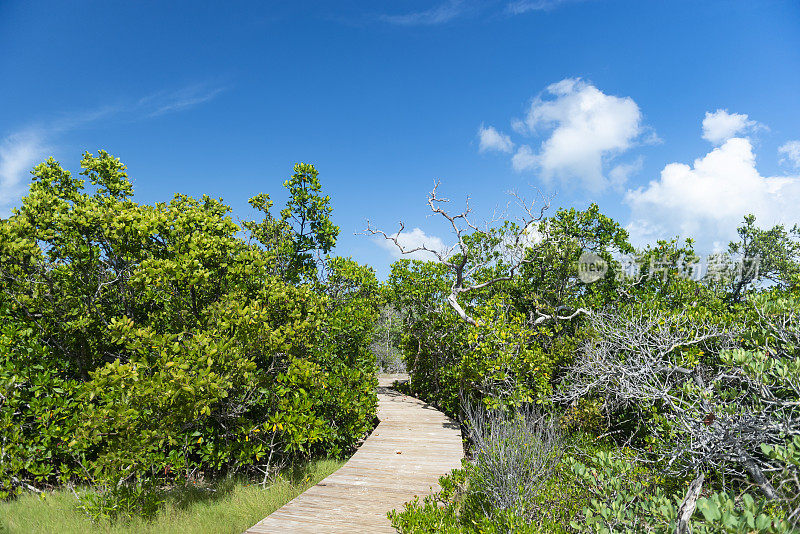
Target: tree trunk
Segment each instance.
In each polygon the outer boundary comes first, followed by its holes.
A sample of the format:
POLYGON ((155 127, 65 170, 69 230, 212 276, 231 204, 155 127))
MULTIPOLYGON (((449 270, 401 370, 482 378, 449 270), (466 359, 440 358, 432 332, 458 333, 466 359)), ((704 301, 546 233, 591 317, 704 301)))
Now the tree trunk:
POLYGON ((699 497, 704 479, 704 474, 701 473, 697 478, 693 480, 688 489, 685 497, 681 505, 678 510, 675 534, 691 534, 690 520, 695 510, 696 504, 699 497))
POLYGON ((754 482, 758 485, 764 495, 770 500, 774 500, 778 497, 777 493, 772 485, 765 476, 760 468, 752 459, 749 459, 744 462, 745 467, 752 477, 754 482))

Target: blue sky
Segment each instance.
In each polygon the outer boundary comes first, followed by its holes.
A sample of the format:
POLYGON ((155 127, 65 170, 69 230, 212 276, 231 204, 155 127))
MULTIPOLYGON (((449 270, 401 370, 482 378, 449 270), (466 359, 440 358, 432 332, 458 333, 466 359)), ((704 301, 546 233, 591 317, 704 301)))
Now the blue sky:
POLYGON ((315 163, 334 205, 334 221, 343 229, 336 252, 375 266, 385 276, 393 252, 362 235, 365 218, 392 232, 401 218, 406 223, 406 242, 450 240, 440 221, 427 217, 425 199, 434 179, 441 179, 440 190, 458 205, 469 194, 478 220, 507 202, 510 188, 534 199, 539 189, 555 206, 585 207, 591 201, 628 228, 637 244, 660 237, 692 234, 708 251, 730 239, 745 212, 755 212, 764 224, 800 222, 800 3, 793 1, 694 1, 604 0, 271 2, 23 2, 0 0, 0 214, 7 214, 25 192, 30 168, 50 154, 74 171, 84 150, 106 149, 127 163, 140 202, 167 200, 176 192, 223 197, 239 218, 251 216, 246 199, 263 190, 281 203, 285 197, 281 185, 296 161, 315 163))

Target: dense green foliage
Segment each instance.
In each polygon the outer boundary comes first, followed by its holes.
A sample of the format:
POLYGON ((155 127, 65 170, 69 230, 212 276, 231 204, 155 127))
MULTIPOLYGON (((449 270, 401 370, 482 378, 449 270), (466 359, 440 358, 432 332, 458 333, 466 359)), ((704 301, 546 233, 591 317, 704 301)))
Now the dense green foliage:
POLYGON ((529 218, 524 225, 510 222, 485 229, 447 214, 459 244, 453 256, 429 262, 402 260, 394 264, 389 281, 390 299, 405 323, 399 345, 412 378, 406 390, 432 402, 470 427, 474 425, 464 407, 478 403, 495 415, 496 422, 511 425, 532 406, 550 413, 552 432, 588 436, 583 441, 565 440, 559 465, 526 485, 538 488, 515 497, 483 491, 487 464, 495 471, 489 478, 520 481, 531 478, 525 467, 541 460, 541 443, 535 440, 515 447, 503 447, 501 437, 489 448, 472 432, 470 461, 442 481, 443 491, 389 514, 401 532, 675 532, 684 499, 694 532, 785 532, 798 524, 800 513, 797 454, 800 431, 800 296, 797 292, 800 257, 799 229, 760 229, 749 215, 727 253, 715 254, 703 266, 691 239, 664 241, 634 251, 623 228, 591 206, 587 211, 561 210, 551 217, 529 218), (607 265, 598 280, 582 279, 580 270, 586 253, 607 265), (696 478, 702 492, 689 500, 686 487, 696 478))
MULTIPOLYGON (((578 339, 579 321, 548 321, 532 327, 533 320, 540 315, 598 305, 614 298, 617 294, 619 265, 612 253, 631 252, 626 233, 618 224, 601 214, 596 205, 585 211, 561 210, 553 218, 542 221, 536 231, 549 237, 530 250, 531 258, 511 280, 504 280, 470 296, 461 303, 477 320, 478 326, 471 326, 447 311, 446 299, 453 277, 441 263, 402 260, 394 264, 389 280, 392 301, 405 313, 405 334, 401 342, 411 374, 412 391, 438 404, 453 416, 459 411, 459 394, 476 394, 488 403, 545 402, 560 369, 570 361, 578 339), (591 285, 577 283, 578 260, 583 250, 592 250, 611 264, 608 276, 591 285)), ((507 222, 503 226, 468 236, 475 256, 468 261, 478 266, 474 281, 481 283, 506 274, 510 267, 498 251, 520 229, 515 223, 507 222)))
MULTIPOLYGON (((372 426, 375 412, 375 358, 368 348, 380 307, 379 286, 373 271, 348 259, 322 257, 334 246, 338 230, 330 221, 331 210, 313 166, 299 163, 286 185, 291 199, 278 218, 270 214, 271 200, 263 193, 250 202, 263 213, 263 220, 244 222, 244 234, 220 200, 177 195, 169 203, 137 204, 123 163, 106 153, 84 155, 80 165, 91 189, 51 159, 35 168, 29 193, 12 216, 0 223, 0 496, 10 496, 25 488, 44 488, 66 483, 90 483, 128 509, 152 512, 146 497, 152 487, 239 473, 266 477, 292 459, 346 454, 372 426)), ((114 503, 99 507, 114 512, 114 503)))

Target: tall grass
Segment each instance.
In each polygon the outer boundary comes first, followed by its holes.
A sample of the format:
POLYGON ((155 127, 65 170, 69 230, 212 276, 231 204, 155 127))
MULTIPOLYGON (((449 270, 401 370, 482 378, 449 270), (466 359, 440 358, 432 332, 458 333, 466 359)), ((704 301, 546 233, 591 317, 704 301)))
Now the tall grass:
MULTIPOLYGON (((80 503, 72 491, 62 490, 36 495, 27 495, 6 503, 0 503, 0 533, 50 533, 71 534, 98 533, 117 534, 150 533, 167 534, 234 533, 239 534, 340 467, 342 462, 331 460, 321 460, 285 472, 265 489, 248 481, 228 479, 212 487, 182 487, 166 492, 164 505, 152 520, 134 519, 130 521, 113 523, 106 520, 94 524, 80 508, 80 503)), ((87 494, 84 490, 77 492, 79 496, 87 494)))

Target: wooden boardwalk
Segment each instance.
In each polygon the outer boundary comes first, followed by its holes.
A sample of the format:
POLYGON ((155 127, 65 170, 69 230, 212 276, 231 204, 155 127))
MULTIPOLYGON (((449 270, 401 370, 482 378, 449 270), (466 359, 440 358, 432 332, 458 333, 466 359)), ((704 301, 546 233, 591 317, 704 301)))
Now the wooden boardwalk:
POLYGON ((438 477, 459 466, 463 453, 460 429, 458 425, 439 411, 419 400, 402 394, 387 387, 397 375, 383 375, 379 379, 377 415, 381 422, 348 462, 344 466, 249 529, 246 533, 306 533, 395 532, 386 516, 391 509, 399 509, 416 495, 424 496, 438 487, 438 477))

